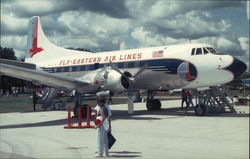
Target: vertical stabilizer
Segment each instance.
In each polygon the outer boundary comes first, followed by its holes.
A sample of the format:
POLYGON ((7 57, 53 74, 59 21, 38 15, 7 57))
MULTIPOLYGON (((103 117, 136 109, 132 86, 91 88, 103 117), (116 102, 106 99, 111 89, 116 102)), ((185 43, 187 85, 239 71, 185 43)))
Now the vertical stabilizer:
POLYGON ((25 57, 25 61, 30 62, 41 62, 49 60, 47 59, 52 59, 64 56, 76 55, 77 54, 81 54, 84 52, 78 51, 65 49, 65 48, 57 46, 51 43, 46 37, 43 31, 40 20, 40 17, 36 16, 34 16, 29 20, 29 24, 27 40, 27 52, 25 57))
POLYGON ((32 17, 29 22, 28 34, 27 45, 27 51, 26 58, 31 58, 37 54, 42 52, 44 49, 39 45, 41 40, 40 36, 41 36, 42 33, 45 38, 45 36, 40 25, 40 18, 37 16, 33 17, 32 17))

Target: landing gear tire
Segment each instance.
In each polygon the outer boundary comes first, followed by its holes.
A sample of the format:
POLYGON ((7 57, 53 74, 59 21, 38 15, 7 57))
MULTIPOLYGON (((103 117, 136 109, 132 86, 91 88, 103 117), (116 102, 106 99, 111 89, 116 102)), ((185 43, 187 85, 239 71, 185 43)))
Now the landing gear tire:
POLYGON ((154 104, 153 100, 149 100, 146 104, 146 106, 149 111, 153 111, 154 109, 154 104))
POLYGON ((161 103, 159 99, 152 99, 154 100, 149 100, 146 105, 146 106, 149 111, 160 110, 161 108, 161 103))
MULTIPOLYGON (((85 104, 83 105, 79 105, 82 107, 81 110, 81 114, 82 118, 84 118, 85 119, 87 115, 87 107, 90 105, 85 104)), ((74 115, 77 119, 78 117, 78 107, 80 106, 76 106, 75 108, 74 106, 74 115)), ((89 116, 91 116, 91 109, 89 109, 89 116)))
POLYGON ((155 108, 156 110, 160 110, 161 108, 161 103, 159 99, 154 99, 155 108))
POLYGON ((195 114, 198 116, 204 116, 206 114, 206 110, 204 105, 202 104, 200 104, 196 106, 195 109, 195 114))

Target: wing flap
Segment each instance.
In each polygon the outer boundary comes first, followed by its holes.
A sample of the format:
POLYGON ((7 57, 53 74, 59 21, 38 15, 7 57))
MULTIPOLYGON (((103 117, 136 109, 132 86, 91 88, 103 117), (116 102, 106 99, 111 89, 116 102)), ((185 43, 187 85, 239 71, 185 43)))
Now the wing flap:
POLYGON ((39 70, 35 70, 22 67, 15 66, 11 65, 5 64, 0 63, 0 74, 9 76, 21 79, 38 83, 42 84, 56 88, 61 89, 67 89, 71 90, 79 88, 77 87, 87 86, 90 84, 70 77, 63 76, 56 74, 49 73, 39 70))

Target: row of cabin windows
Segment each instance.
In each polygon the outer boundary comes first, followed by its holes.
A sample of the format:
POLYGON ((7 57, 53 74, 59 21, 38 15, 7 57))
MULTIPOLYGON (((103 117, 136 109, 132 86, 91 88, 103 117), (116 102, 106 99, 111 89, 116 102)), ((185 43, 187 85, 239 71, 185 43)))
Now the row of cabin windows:
POLYGON ((213 48, 209 47, 203 48, 205 47, 201 48, 193 48, 191 52, 191 55, 201 55, 211 53, 216 53, 216 52, 213 48))
MULTIPOLYGON (((55 67, 54 72, 71 72, 82 71, 95 70, 99 68, 101 68, 108 65, 109 64, 102 64, 96 63, 93 65, 77 66, 66 67, 62 67, 56 68, 55 67)), ((137 62, 133 62, 121 63, 115 63, 117 64, 113 63, 120 68, 135 68, 140 67, 140 63, 138 60, 137 62)))

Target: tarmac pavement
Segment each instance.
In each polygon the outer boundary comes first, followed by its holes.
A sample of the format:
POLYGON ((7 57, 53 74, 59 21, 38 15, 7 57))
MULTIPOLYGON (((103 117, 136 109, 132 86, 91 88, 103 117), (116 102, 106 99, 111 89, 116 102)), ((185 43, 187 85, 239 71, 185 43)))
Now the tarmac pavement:
MULTIPOLYGON (((162 111, 147 111, 144 103, 135 103, 135 114, 127 114, 127 104, 114 105, 110 105, 113 115, 112 128, 112 132, 117 141, 110 151, 110 158, 121 158, 174 159, 249 159, 249 107, 245 106, 236 106, 237 113, 210 114, 203 117, 196 116, 192 110, 186 111, 179 108, 180 104, 180 100, 162 101, 162 111)), ((4 113, 0 114, 0 158, 82 158, 86 159, 91 158, 95 158, 96 144, 96 129, 65 129, 67 113, 66 111, 41 111, 39 112, 11 113, 4 113)), ((75 124, 78 122, 74 119, 75 124)))

